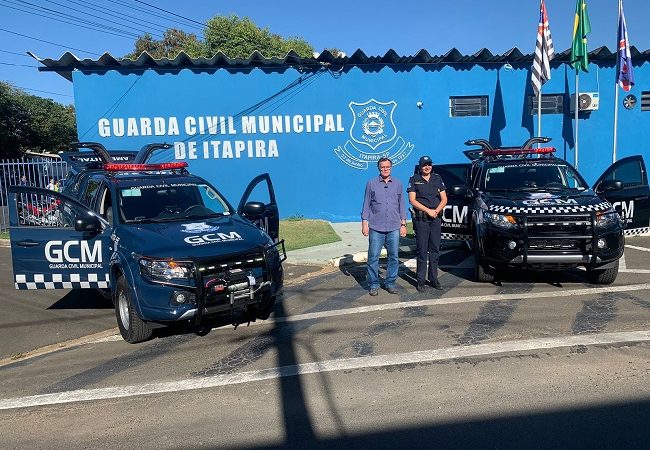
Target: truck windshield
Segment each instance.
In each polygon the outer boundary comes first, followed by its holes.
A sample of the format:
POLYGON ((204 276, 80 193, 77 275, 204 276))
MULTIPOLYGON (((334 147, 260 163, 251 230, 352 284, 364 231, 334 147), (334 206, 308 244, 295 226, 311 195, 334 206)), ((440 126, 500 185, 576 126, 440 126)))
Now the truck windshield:
POLYGON ((121 218, 124 222, 160 222, 178 220, 183 220, 189 218, 207 218, 230 213, 230 206, 210 185, 185 183, 179 184, 140 186, 121 188, 119 196, 119 206, 121 218))
POLYGON ((483 182, 483 186, 486 191, 508 191, 531 190, 555 190, 572 189, 583 190, 587 188, 575 170, 570 166, 563 164, 530 164, 497 165, 488 167, 485 173, 483 182))

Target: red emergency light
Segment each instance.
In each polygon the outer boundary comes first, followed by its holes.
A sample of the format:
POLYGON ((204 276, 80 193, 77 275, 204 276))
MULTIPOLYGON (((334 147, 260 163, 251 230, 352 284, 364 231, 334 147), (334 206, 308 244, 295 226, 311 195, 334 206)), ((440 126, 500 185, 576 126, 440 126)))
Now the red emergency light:
POLYGON ((549 154, 555 152, 556 149, 553 147, 539 147, 541 148, 527 149, 504 149, 486 150, 482 152, 482 156, 490 156, 513 155, 536 154, 549 154))
POLYGON ((110 163, 102 165, 104 170, 113 172, 120 171, 135 172, 152 171, 173 170, 186 168, 188 166, 187 162, 166 162, 168 163, 150 164, 140 164, 118 163, 110 163))

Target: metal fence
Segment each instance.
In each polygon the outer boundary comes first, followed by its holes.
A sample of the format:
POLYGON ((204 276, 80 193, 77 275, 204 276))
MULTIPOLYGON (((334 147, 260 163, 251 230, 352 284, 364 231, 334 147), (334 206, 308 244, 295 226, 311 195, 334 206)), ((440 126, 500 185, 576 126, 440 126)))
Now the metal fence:
POLYGON ((62 189, 69 170, 67 163, 58 159, 37 157, 30 157, 21 159, 7 160, 0 160, 0 231, 8 231, 9 227, 9 217, 7 205, 7 198, 8 188, 13 185, 18 185, 33 186, 58 190, 62 189))

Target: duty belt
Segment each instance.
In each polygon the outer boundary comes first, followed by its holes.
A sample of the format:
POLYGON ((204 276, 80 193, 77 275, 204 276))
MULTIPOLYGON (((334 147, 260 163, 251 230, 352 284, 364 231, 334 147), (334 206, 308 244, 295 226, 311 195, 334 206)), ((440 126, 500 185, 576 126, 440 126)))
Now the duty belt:
POLYGON ((436 219, 429 216, 429 215, 422 211, 414 209, 415 208, 410 208, 410 211, 412 215, 413 220, 422 221, 433 221, 436 219))

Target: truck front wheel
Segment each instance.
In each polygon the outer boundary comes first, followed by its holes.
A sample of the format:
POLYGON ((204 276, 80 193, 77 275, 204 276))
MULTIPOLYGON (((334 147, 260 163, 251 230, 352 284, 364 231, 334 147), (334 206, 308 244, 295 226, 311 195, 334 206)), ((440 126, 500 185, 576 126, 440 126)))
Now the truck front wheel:
POLYGON ((588 281, 593 284, 611 284, 616 280, 619 268, 619 260, 615 261, 615 265, 607 269, 595 270, 591 270, 587 271, 588 281))
POLYGON ((138 316, 134 308, 129 287, 123 275, 117 281, 114 297, 114 301, 117 321, 120 332, 124 340, 131 344, 143 342, 150 339, 153 335, 153 331, 152 327, 138 316))
POLYGON ((474 234, 473 251, 475 259, 475 279, 480 282, 485 282, 489 283, 493 282, 495 278, 495 274, 493 270, 488 267, 482 260, 479 249, 478 242, 478 237, 476 233, 474 234))

